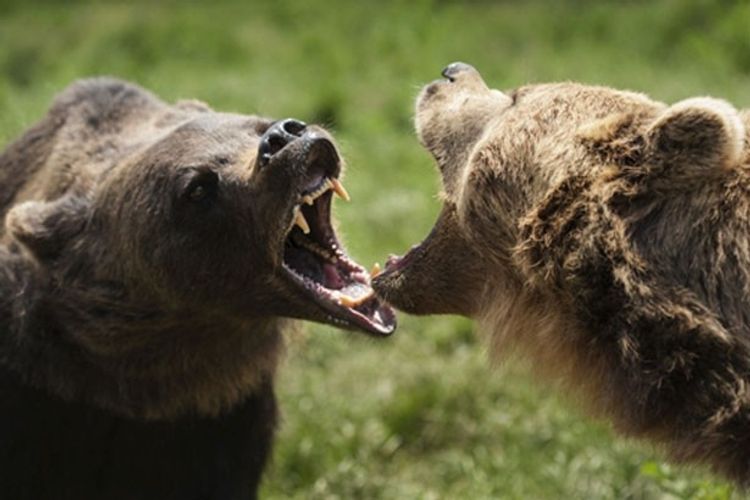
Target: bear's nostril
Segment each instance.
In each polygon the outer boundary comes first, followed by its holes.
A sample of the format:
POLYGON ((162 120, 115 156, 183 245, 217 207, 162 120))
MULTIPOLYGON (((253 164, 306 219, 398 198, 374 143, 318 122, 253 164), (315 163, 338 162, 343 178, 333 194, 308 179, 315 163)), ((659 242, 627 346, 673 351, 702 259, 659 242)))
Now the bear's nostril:
POLYGON ((276 135, 273 135, 268 138, 268 148, 266 152, 271 156, 275 154, 285 146, 288 142, 286 139, 276 135))
POLYGON ((461 62, 454 62, 445 67, 442 71, 441 75, 449 80, 449 81, 453 82, 458 74, 475 69, 471 65, 461 62))
POLYGON ((290 134, 295 136, 299 136, 302 131, 304 131, 307 126, 305 123, 298 120, 292 119, 287 119, 282 122, 281 126, 284 131, 290 134))
POLYGON ((263 135, 259 146, 258 157, 258 161, 261 166, 267 165, 271 158, 288 144, 298 138, 307 126, 304 122, 289 118, 290 119, 279 120, 269 127, 263 135))

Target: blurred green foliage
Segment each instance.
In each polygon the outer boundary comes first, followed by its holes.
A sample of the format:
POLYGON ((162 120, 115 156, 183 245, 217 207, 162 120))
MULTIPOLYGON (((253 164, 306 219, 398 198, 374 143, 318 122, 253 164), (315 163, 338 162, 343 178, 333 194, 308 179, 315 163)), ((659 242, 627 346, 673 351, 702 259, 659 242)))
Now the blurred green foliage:
MULTIPOLYGON (((363 262, 383 261, 388 252, 402 252, 428 232, 438 208, 436 173, 412 134, 412 103, 419 86, 439 76, 440 68, 457 59, 475 64, 492 87, 507 88, 534 81, 575 80, 640 90, 666 102, 704 93, 723 97, 742 107, 750 106, 750 1, 573 1, 555 2, 388 0, 365 2, 190 2, 91 3, 0 0, 0 142, 6 143, 41 116, 53 96, 74 78, 106 73, 138 82, 168 100, 188 97, 202 99, 218 109, 280 117, 291 116, 328 125, 338 137, 350 166, 345 182, 355 201, 336 208, 351 253, 363 262)), ((274 458, 264 484, 264 498, 449 498, 677 498, 728 499, 741 495, 704 472, 662 464, 659 454, 644 446, 613 437, 607 425, 586 419, 572 402, 559 399, 554 388, 533 379, 517 364, 492 368, 470 323, 456 318, 402 318, 400 332, 382 343, 316 325, 290 336, 289 357, 278 378, 284 417, 274 458)))

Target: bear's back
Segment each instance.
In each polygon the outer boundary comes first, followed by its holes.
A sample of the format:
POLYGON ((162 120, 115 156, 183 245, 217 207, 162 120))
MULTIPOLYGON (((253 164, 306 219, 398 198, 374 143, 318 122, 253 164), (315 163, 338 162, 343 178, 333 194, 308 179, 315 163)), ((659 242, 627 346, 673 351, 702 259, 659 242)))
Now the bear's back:
MULTIPOLYGON (((100 77, 75 82, 58 95, 47 114, 21 137, 6 147, 0 156, 0 217, 4 217, 12 205, 29 200, 53 200, 73 188, 85 191, 90 183, 137 143, 152 135, 151 124, 171 108, 152 94, 135 85, 112 78, 100 77)), ((0 234, 4 233, 4 228, 0 227, 0 234)))

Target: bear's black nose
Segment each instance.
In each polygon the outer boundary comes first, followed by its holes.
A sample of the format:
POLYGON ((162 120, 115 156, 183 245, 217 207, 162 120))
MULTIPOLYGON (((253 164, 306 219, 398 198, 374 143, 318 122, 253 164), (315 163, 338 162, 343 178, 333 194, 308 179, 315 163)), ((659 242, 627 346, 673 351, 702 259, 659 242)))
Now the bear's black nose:
POLYGON ((285 146, 300 136, 307 126, 304 122, 291 118, 276 121, 262 136, 258 152, 258 162, 260 166, 264 166, 270 161, 271 157, 279 151, 285 146))
POLYGON ((456 76, 462 73, 469 71, 476 71, 473 66, 466 63, 460 62, 454 62, 445 67, 442 71, 441 75, 451 81, 451 82, 455 80, 456 76))

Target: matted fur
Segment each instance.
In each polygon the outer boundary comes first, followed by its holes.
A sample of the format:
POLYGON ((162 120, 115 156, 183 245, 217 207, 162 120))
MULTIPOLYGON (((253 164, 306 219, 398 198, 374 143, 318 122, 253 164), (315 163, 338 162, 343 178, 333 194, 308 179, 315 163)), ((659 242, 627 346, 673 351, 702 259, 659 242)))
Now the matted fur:
POLYGON ((519 351, 533 361, 532 367, 576 394, 591 413, 611 419, 618 431, 662 445, 676 462, 702 463, 744 485, 750 484, 750 169, 748 140, 750 114, 714 98, 694 98, 669 106, 634 93, 570 83, 525 86, 508 93, 490 90, 471 66, 458 64, 445 69, 446 80, 427 85, 417 100, 417 131, 421 142, 435 157, 444 182, 444 209, 459 223, 448 226, 439 220, 431 234, 416 251, 378 277, 375 289, 396 306, 417 314, 457 312, 477 319, 498 357, 519 351), (441 265, 447 252, 455 256, 449 266, 441 265), (434 241, 451 242, 438 247, 434 241))
POLYGON ((332 137, 316 126, 303 127, 261 166, 256 160, 261 140, 274 122, 268 118, 217 112, 196 100, 167 104, 140 87, 110 78, 78 81, 58 96, 45 117, 0 154, 0 211, 6 222, 0 229, 0 443, 0 491, 4 498, 117 499, 255 498, 278 418, 273 381, 283 346, 282 334, 292 317, 324 321, 326 313, 286 280, 280 264, 283 245, 315 145, 333 150, 332 137))

